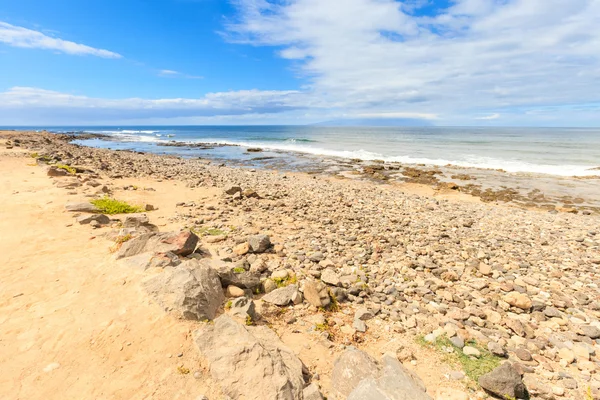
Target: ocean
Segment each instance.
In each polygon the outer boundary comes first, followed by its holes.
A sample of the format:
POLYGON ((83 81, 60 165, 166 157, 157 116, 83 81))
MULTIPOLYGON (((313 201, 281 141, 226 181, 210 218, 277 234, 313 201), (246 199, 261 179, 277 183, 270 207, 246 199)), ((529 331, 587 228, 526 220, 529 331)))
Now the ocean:
POLYGON ((368 160, 380 160, 410 164, 445 165, 450 164, 467 167, 502 169, 509 172, 539 173, 566 176, 599 175, 600 171, 592 169, 600 167, 600 128, 498 128, 484 127, 333 127, 311 126, 129 126, 125 127, 107 126, 46 127, 53 132, 78 132, 101 133, 109 136, 108 140, 93 139, 79 141, 80 144, 113 149, 127 149, 149 152, 175 154, 187 157, 201 157, 236 160, 250 159, 258 154, 244 151, 249 147, 261 147, 268 156, 284 158, 294 154, 368 160), (190 143, 214 143, 231 145, 208 150, 180 147, 165 147, 159 145, 171 141, 190 143))

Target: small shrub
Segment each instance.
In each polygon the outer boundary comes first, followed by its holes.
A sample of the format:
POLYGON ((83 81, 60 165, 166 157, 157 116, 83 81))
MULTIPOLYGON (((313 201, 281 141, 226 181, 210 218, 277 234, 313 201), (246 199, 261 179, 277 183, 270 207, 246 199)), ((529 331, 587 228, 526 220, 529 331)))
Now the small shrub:
POLYGON ((227 310, 230 310, 232 306, 232 302, 231 300, 227 302, 224 307, 226 311, 227 310))
POLYGON ((242 267, 237 267, 233 269, 233 272, 237 274, 240 274, 246 272, 246 270, 242 267))
POLYGON ((294 273, 294 275, 289 275, 285 278, 272 278, 278 288, 280 288, 285 287, 291 284, 296 284, 297 282, 297 277, 294 273))
POLYGON ((64 170, 68 172, 69 174, 74 175, 76 174, 76 169, 70 166, 62 164, 55 164, 56 168, 64 170))
POLYGON ((185 375, 190 373, 190 370, 182 365, 181 365, 177 367, 177 370, 180 374, 185 375))
POLYGON ((245 325, 250 326, 254 324, 254 321, 253 321, 251 316, 249 315, 247 315, 245 321, 245 325))
POLYGON ((102 198, 93 200, 90 202, 99 209, 102 213, 110 215, 118 214, 122 214, 143 212, 142 208, 138 206, 134 206, 122 201, 106 197, 102 198))

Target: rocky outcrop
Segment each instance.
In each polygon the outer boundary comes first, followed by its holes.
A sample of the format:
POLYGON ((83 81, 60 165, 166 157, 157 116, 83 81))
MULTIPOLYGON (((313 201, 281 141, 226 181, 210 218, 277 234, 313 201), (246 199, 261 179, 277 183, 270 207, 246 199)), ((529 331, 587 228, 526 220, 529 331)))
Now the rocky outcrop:
POLYGON ((148 294, 160 304, 166 311, 171 312, 185 319, 200 320, 210 320, 214 318, 218 309, 224 300, 224 296, 219 278, 216 271, 205 265, 200 264, 197 260, 190 260, 176 267, 164 269, 161 273, 146 280, 143 285, 148 294))
POLYGON ((420 379, 404 368, 394 355, 385 354, 379 363, 363 351, 351 347, 343 353, 335 362, 332 374, 332 390, 337 399, 360 400, 432 400, 430 396, 426 394, 425 388, 420 379))
POLYGON ((234 399, 259 400, 269 399, 278 400, 301 400, 303 396, 304 381, 302 373, 303 365, 293 352, 283 345, 275 333, 265 326, 245 326, 226 315, 221 315, 212 324, 208 324, 194 332, 194 338, 202 356, 208 361, 210 372, 214 380, 219 383, 224 394, 234 399))

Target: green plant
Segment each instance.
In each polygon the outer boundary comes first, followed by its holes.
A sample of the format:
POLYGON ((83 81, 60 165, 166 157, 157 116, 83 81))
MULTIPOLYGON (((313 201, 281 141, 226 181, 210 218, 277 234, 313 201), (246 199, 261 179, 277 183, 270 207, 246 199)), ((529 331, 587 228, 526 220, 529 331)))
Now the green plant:
POLYGON ((199 236, 215 236, 224 235, 227 233, 224 231, 216 228, 210 227, 196 227, 191 229, 191 231, 195 234, 199 236))
POLYGON ((246 270, 242 267, 235 267, 233 270, 234 273, 239 274, 246 272, 246 270))
POLYGON ((329 305, 327 307, 328 311, 335 312, 339 311, 340 307, 339 308, 339 303, 336 296, 335 295, 331 290, 328 290, 331 301, 329 305))
POLYGON ((39 155, 37 152, 34 152, 30 154, 30 157, 36 159, 40 156, 39 155))
POLYGON ((127 234, 125 235, 119 236, 115 239, 115 243, 120 244, 124 243, 132 239, 132 235, 131 234, 127 234))
POLYGON ((446 357, 446 361, 453 364, 457 364, 461 365, 463 370, 467 376, 476 382, 483 375, 493 370, 499 366, 501 359, 493 355, 486 349, 480 346, 474 341, 468 341, 465 344, 478 349, 481 354, 479 358, 473 358, 464 354, 461 349, 457 347, 445 336, 438 336, 435 341, 431 343, 426 341, 423 336, 418 336, 415 341, 422 346, 433 348, 443 353, 446 357), (455 350, 449 353, 444 350, 449 348, 455 350))
POLYGON ((251 316, 249 315, 247 315, 245 321, 245 325, 249 326, 254 325, 254 321, 253 321, 251 316))
POLYGON ((291 284, 296 284, 297 282, 297 277, 294 273, 293 275, 288 275, 287 277, 283 278, 272 278, 278 288, 286 287, 287 286, 291 284))
POLYGON ((74 168, 70 166, 62 164, 55 164, 56 168, 64 170, 73 175, 75 175, 77 170, 74 168))
POLYGON ((91 203, 98 208, 100 212, 110 215, 119 214, 136 213, 145 211, 140 207, 131 205, 123 201, 121 201, 107 197, 93 200, 92 199, 91 203))
POLYGON ((227 310, 231 309, 232 305, 232 301, 231 300, 229 301, 225 304, 224 308, 227 310))

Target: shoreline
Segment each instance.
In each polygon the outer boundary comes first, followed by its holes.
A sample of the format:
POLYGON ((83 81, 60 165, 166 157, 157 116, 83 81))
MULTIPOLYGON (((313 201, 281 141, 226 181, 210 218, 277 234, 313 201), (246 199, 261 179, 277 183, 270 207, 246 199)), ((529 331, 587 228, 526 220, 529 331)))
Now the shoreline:
MULTIPOLYGON (((0 366, 19 365, 1 387, 24 398, 59 398, 69 391, 121 399, 153 395, 157 399, 172 399, 177 392, 189 399, 205 393, 212 400, 229 390, 211 375, 210 353, 197 354, 191 332, 212 324, 177 319, 144 290, 146 282, 179 268, 169 263, 147 268, 146 261, 135 256, 116 261, 119 234, 126 232, 134 242, 156 228, 161 234, 197 232, 199 242, 195 252, 177 257, 183 263, 199 261, 215 268, 238 270, 260 283, 256 292, 237 282, 222 283, 226 296, 240 291, 255 303, 258 328, 269 328, 307 366, 308 382, 330 398, 336 398, 335 364, 351 345, 377 358, 390 352, 421 378, 434 400, 483 398, 483 391, 458 365, 446 362, 449 353, 436 349, 436 338, 444 337, 468 345, 499 362, 511 363, 533 396, 560 393, 566 398, 582 398, 587 388, 600 395, 600 380, 595 377, 600 361, 595 354, 582 355, 581 349, 600 348, 600 291, 600 234, 591 228, 600 224, 598 215, 538 212, 511 206, 490 204, 455 190, 436 190, 436 184, 396 183, 346 178, 324 173, 283 172, 248 168, 232 168, 213 161, 75 146, 58 135, 0 133, 0 165, 3 175, 4 232, 10 231, 1 253, 8 257, 2 268, 9 289, 0 302, 9 334, 1 343, 7 355, 0 366), (152 205, 134 229, 125 227, 127 215, 111 216, 108 222, 84 222, 90 213, 65 211, 65 205, 108 196, 137 205, 152 205), (286 288, 293 289, 295 298, 280 306, 267 302, 267 295, 286 288), (264 251, 248 251, 249 237, 268 235, 272 246, 264 251), (307 284, 322 285, 337 307, 323 306, 324 296, 310 297, 307 284), (76 173, 47 176, 53 165, 70 166, 76 173), (94 369, 103 371, 113 384, 107 385, 94 369), (22 334, 34 325, 36 337, 22 334), (23 379, 31 384, 23 388, 14 386, 23 379), (143 379, 144 387, 129 384, 143 379), (61 392, 54 382, 65 382, 61 392), (59 266, 50 261, 59 254, 59 266)), ((217 315, 229 315, 234 296, 221 301, 217 315)), ((451 348, 452 355, 467 349, 460 346, 451 348)))
MULTIPOLYGON (((232 167, 243 167, 291 173, 299 172, 314 175, 332 176, 342 179, 363 180, 403 187, 409 191, 415 187, 420 194, 425 190, 430 194, 439 193, 443 195, 450 193, 472 196, 484 202, 498 205, 505 204, 527 209, 555 212, 587 213, 600 214, 600 175, 582 176, 563 176, 524 172, 507 172, 502 170, 452 165, 441 166, 418 164, 406 164, 376 160, 371 161, 330 156, 323 156, 283 150, 270 151, 259 148, 249 148, 237 158, 232 158, 211 154, 211 150, 223 147, 246 148, 241 145, 213 143, 196 143, 190 146, 187 142, 172 141, 154 145, 158 148, 165 147, 192 151, 184 154, 147 151, 130 149, 107 149, 115 151, 128 151, 160 157, 179 157, 183 160, 192 160, 198 158, 232 167), (205 150, 209 152, 192 152, 194 150, 205 150), (425 188, 434 189, 433 193, 425 188), (418 188, 414 185, 425 185, 418 188)), ((115 138, 101 133, 52 133, 84 147, 99 148, 84 142, 91 139, 113 142, 115 138)), ((6 131, 18 134, 32 134, 27 131, 6 131)), ((131 142, 122 142, 126 144, 136 144, 131 142)))

